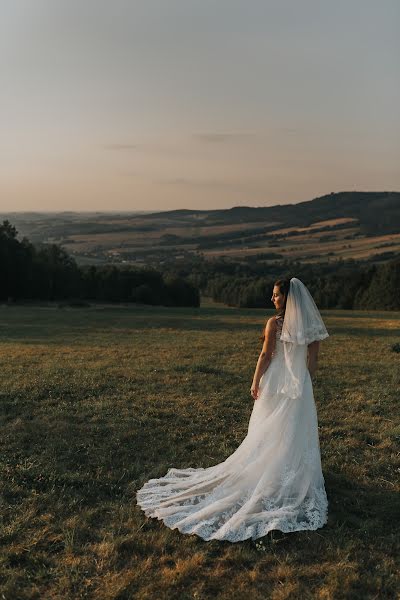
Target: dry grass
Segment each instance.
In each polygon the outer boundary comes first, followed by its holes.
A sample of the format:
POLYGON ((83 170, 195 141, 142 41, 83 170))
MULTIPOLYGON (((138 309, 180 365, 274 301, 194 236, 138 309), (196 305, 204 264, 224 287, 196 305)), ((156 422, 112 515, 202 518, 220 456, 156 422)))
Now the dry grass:
POLYGON ((208 466, 223 461, 244 439, 252 406, 249 389, 259 349, 258 335, 271 311, 236 309, 210 306, 195 310, 145 307, 65 310, 0 306, 1 350, 1 415, 2 430, 0 458, 2 504, 0 570, 0 598, 7 600, 76 598, 157 600, 170 599, 325 599, 395 599, 400 591, 395 565, 399 553, 398 402, 400 355, 391 351, 391 344, 400 341, 400 313, 322 311, 331 337, 321 344, 320 368, 313 388, 318 410, 323 468, 329 501, 329 523, 319 531, 284 534, 275 530, 260 540, 236 543, 209 542, 168 529, 159 520, 146 518, 135 502, 135 492, 148 478, 163 475, 169 467, 208 466))

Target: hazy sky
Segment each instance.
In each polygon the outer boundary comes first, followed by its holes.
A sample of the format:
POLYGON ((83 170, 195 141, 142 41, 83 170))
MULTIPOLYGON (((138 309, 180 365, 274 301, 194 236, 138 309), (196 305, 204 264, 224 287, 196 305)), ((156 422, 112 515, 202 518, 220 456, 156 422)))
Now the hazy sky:
POLYGON ((0 128, 0 210, 149 210, 183 208, 215 208, 242 205, 259 206, 300 202, 334 191, 355 190, 400 190, 400 0, 67 0, 2 0, 0 6, 0 128))

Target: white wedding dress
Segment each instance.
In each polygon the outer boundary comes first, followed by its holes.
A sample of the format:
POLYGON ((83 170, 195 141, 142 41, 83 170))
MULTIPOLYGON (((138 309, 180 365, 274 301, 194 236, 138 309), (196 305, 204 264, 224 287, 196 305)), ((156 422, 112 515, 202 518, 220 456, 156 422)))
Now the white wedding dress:
MULTIPOLYGON (((265 535, 272 529, 288 532, 319 529, 327 523, 328 505, 321 465, 317 415, 311 379, 308 369, 303 367, 305 378, 300 396, 294 399, 280 391, 285 365, 283 342, 279 339, 282 327, 277 320, 276 346, 270 363, 260 380, 259 395, 255 401, 249 422, 247 435, 238 448, 224 462, 205 468, 170 468, 164 477, 149 480, 137 492, 137 502, 147 516, 161 520, 169 527, 185 534, 195 534, 206 540, 224 540, 236 542, 250 538, 255 539, 265 535)), ((307 361, 307 344, 300 347, 301 360, 307 361)))

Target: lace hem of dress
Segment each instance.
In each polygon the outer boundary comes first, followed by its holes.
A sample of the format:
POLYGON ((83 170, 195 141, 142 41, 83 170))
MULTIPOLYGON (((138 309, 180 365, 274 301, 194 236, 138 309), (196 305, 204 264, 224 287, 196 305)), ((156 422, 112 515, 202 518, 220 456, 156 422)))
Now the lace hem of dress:
MULTIPOLYGON (((147 517, 156 518, 172 529, 176 528, 183 534, 194 534, 206 541, 216 540, 236 542, 251 538, 253 540, 266 535, 270 530, 279 530, 285 533, 307 530, 315 530, 322 527, 327 523, 328 515, 328 502, 324 486, 311 489, 308 495, 298 507, 279 506, 277 502, 269 498, 261 498, 262 511, 272 511, 271 517, 262 517, 258 522, 246 524, 246 517, 242 520, 239 526, 230 525, 229 521, 233 515, 239 511, 253 495, 251 489, 227 510, 217 514, 211 519, 201 519, 194 523, 183 523, 183 520, 197 512, 192 510, 195 506, 201 504, 201 509, 215 501, 218 497, 218 493, 212 492, 197 495, 185 500, 179 500, 179 506, 175 506, 177 512, 170 515, 163 515, 159 514, 160 500, 171 499, 171 487, 175 484, 160 484, 159 480, 154 479, 148 481, 137 493, 137 502, 147 517), (293 516, 288 516, 289 512, 293 512, 293 516)), ((165 478, 175 478, 171 470, 167 474, 165 478)))

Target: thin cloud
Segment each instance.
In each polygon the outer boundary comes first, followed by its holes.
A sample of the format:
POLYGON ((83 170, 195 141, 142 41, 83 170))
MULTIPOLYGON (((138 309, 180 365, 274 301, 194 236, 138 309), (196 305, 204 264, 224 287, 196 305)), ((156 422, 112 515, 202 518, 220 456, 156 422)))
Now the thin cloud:
POLYGON ((232 182, 220 180, 212 179, 206 180, 200 180, 185 178, 179 178, 167 179, 161 179, 153 180, 153 183, 165 185, 187 187, 192 189, 196 187, 198 188, 223 189, 235 189, 242 188, 247 189, 248 185, 247 183, 239 182, 232 182))
POLYGON ((110 144, 104 145, 104 149, 109 150, 123 151, 127 151, 137 149, 140 147, 138 144, 123 143, 113 143, 115 144, 110 144))
POLYGON ((171 178, 151 178, 142 173, 133 171, 118 171, 121 176, 133 177, 136 179, 140 179, 149 183, 159 185, 188 187, 191 188, 195 187, 208 188, 228 188, 234 185, 233 183, 214 179, 206 180, 199 180, 181 177, 171 178))
POLYGON ((103 146, 104 149, 123 153, 124 152, 128 153, 134 151, 145 153, 151 155, 160 155, 162 156, 166 154, 170 157, 175 156, 180 158, 187 156, 187 150, 183 147, 177 149, 167 143, 113 143, 111 144, 107 144, 103 146))
POLYGON ((256 134, 252 133, 225 133, 212 132, 208 133, 192 134, 192 137, 196 140, 207 143, 219 143, 234 142, 238 140, 254 138, 256 134))

